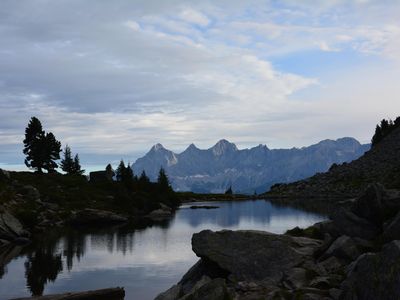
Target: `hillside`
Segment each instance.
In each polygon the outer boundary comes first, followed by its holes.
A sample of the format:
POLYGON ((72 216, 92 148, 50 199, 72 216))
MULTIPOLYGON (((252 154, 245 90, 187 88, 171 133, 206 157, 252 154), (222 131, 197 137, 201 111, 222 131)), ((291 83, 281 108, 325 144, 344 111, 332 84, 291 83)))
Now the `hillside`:
POLYGON ((360 193, 369 183, 378 182, 383 184, 388 188, 400 188, 400 128, 397 128, 392 131, 370 150, 358 159, 350 163, 345 163, 337 166, 333 166, 328 172, 315 175, 307 179, 288 184, 279 184, 272 187, 270 192, 266 194, 270 196, 294 197, 341 197, 345 196, 352 197, 360 193))
POLYGON ((236 193, 258 193, 266 191, 272 185, 278 182, 291 182, 311 176, 318 172, 326 172, 333 163, 349 162, 359 157, 370 148, 370 145, 362 145, 356 140, 352 138, 342 138, 337 140, 325 140, 309 147, 286 149, 269 149, 266 145, 261 145, 248 149, 239 150, 236 145, 225 140, 221 140, 215 145, 208 149, 199 149, 193 143, 182 153, 177 154, 165 148, 160 144, 155 145, 144 157, 138 159, 132 166, 135 173, 139 174, 144 170, 154 181, 161 166, 165 169, 175 190, 180 191, 191 191, 201 193, 220 193, 225 191, 230 185, 236 193))

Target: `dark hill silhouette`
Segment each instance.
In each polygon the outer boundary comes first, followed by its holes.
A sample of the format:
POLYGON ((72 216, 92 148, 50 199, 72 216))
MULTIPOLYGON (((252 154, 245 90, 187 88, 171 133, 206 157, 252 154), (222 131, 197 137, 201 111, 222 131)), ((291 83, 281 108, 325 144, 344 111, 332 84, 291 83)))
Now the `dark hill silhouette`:
POLYGON ((384 185, 388 188, 400 189, 400 127, 395 128, 386 136, 361 157, 351 162, 332 166, 328 172, 324 173, 320 173, 307 179, 288 184, 279 184, 272 187, 268 195, 304 197, 341 197, 345 196, 352 197, 358 195, 370 183, 378 182, 384 185))

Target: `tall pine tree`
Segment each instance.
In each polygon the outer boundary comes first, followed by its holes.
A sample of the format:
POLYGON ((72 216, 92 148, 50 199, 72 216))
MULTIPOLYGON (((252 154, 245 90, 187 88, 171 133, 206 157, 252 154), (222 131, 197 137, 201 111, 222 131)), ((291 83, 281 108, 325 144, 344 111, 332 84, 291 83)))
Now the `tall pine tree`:
POLYGON ((123 160, 121 160, 119 165, 116 171, 116 175, 117 181, 121 181, 120 182, 124 181, 126 174, 126 168, 125 164, 123 160))
POLYGON ((82 169, 80 163, 79 155, 77 154, 76 154, 73 161, 73 171, 72 175, 73 174, 81 175, 86 171, 82 169))
POLYGON ((47 133, 43 130, 42 125, 39 119, 35 117, 32 117, 25 131, 24 147, 23 152, 26 156, 25 161, 25 165, 29 168, 35 169, 37 172, 42 173, 42 169, 46 170, 50 173, 55 171, 58 166, 55 160, 58 160, 60 157, 61 147, 61 143, 57 141, 53 133, 47 133))
POLYGON ((161 191, 165 192, 170 190, 171 188, 169 180, 164 169, 165 168, 160 168, 160 169, 157 182, 159 187, 161 191))
POLYGON ((60 159, 61 146, 61 142, 57 140, 52 132, 46 134, 43 145, 44 152, 45 154, 43 168, 49 172, 47 173, 52 173, 56 172, 55 170, 58 166, 59 165, 55 161, 60 159))
POLYGON ((74 159, 73 161, 71 150, 69 146, 67 144, 63 152, 64 156, 60 164, 62 170, 68 174, 72 174, 74 170, 74 159))

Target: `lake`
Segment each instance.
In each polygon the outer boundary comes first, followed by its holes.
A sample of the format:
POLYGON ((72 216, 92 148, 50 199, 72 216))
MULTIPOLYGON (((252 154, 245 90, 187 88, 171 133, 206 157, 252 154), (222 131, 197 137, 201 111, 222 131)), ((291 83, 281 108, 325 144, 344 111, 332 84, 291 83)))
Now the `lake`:
POLYGON ((219 206, 219 209, 190 209, 190 204, 183 205, 176 213, 173 219, 158 225, 139 229, 130 227, 110 228, 99 230, 70 230, 61 235, 44 233, 42 239, 21 250, 20 255, 13 259, 0 273, 0 299, 36 295, 95 289, 120 286, 125 288, 127 300, 139 299, 144 300, 151 299, 180 280, 182 276, 198 259, 191 249, 191 235, 204 229, 219 230, 223 229, 240 230, 262 230, 277 233, 282 233, 295 226, 306 227, 316 222, 324 220, 324 216, 289 207, 278 206, 264 200, 251 200, 247 201, 200 203, 195 204, 219 206))

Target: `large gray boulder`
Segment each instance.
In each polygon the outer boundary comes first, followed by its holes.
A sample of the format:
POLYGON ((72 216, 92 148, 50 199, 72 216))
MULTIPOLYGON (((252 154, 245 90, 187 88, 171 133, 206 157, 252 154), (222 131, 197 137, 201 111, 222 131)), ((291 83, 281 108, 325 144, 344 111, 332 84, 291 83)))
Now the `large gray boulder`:
POLYGON ((12 241, 20 237, 25 237, 29 236, 29 232, 25 231, 20 221, 16 218, 9 212, 0 207, 0 238, 1 240, 12 241))
POLYGON ((380 229, 378 227, 367 220, 356 215, 354 213, 343 208, 340 208, 333 214, 332 219, 333 223, 337 231, 341 233, 342 235, 346 235, 350 237, 358 237, 364 239, 370 240, 375 238, 380 233, 380 229))
POLYGON ((266 232, 256 231, 231 231, 225 230, 217 232, 213 232, 209 230, 205 230, 192 236, 192 247, 196 255, 207 261, 211 261, 217 265, 223 270, 229 273, 229 279, 236 281, 262 281, 271 284, 276 284, 281 280, 284 273, 300 265, 311 258, 316 248, 321 245, 322 241, 307 238, 295 237, 284 235, 278 235, 266 232))
POLYGON ((171 287, 171 288, 164 292, 158 295, 154 300, 176 300, 180 298, 182 294, 182 288, 181 284, 178 284, 171 287))
POLYGON ((374 300, 378 299, 393 300, 400 299, 400 241, 393 241, 383 247, 382 251, 378 253, 368 253, 361 255, 353 265, 348 275, 347 279, 343 282, 342 287, 343 292, 339 299, 346 300, 360 299, 367 300, 374 300))
POLYGON ((335 240, 323 255, 322 254, 321 260, 323 260, 332 256, 334 256, 340 259, 351 261, 355 260, 361 253, 357 246, 357 244, 354 240, 354 239, 347 236, 341 236, 335 240))
POLYGON ((209 280, 203 284, 202 284, 191 293, 181 298, 181 300, 227 300, 232 299, 229 293, 227 288, 225 279, 219 278, 215 278, 217 279, 209 280))
POLYGON ((154 221, 161 221, 169 219, 173 216, 173 212, 171 208, 163 204, 160 204, 160 208, 152 211, 146 217, 154 221))

